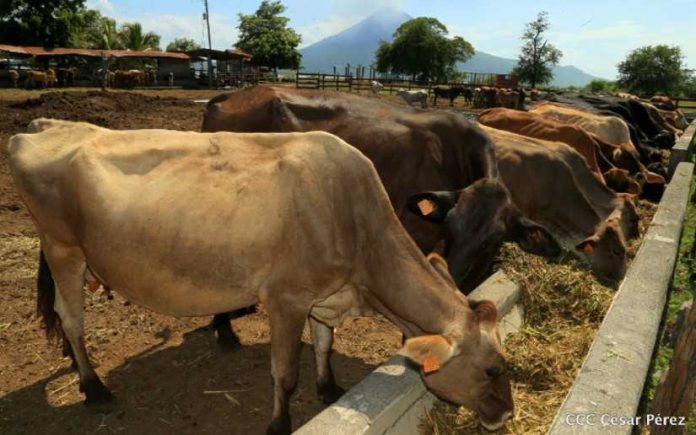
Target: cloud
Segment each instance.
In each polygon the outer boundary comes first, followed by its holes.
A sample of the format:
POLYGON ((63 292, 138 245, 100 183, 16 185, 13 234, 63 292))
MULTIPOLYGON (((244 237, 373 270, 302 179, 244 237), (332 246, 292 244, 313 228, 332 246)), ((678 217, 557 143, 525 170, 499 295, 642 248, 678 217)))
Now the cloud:
POLYGON ((302 42, 301 47, 308 46, 325 38, 336 34, 348 28, 362 20, 365 17, 359 16, 336 16, 332 17, 324 18, 320 21, 318 20, 314 20, 310 23, 297 27, 296 30, 302 37, 302 42))
POLYGON ((630 20, 628 21, 620 21, 615 24, 598 28, 593 28, 581 31, 565 32, 557 33, 552 31, 551 35, 556 33, 555 38, 560 41, 600 41, 624 39, 639 36, 645 34, 644 27, 630 20))
POLYGON ((110 2, 109 0, 88 0, 86 4, 88 8, 96 9, 103 13, 110 12, 114 10, 114 6, 110 2))

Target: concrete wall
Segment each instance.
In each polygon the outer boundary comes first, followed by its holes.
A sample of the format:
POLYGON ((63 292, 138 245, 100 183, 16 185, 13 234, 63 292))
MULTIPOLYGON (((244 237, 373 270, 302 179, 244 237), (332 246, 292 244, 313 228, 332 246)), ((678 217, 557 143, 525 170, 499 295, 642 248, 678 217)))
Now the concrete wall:
POLYGON ((602 323, 574 384, 557 414, 549 433, 555 435, 585 433, 632 434, 632 424, 618 425, 602 425, 612 417, 632 417, 636 415, 651 361, 677 256, 694 167, 693 163, 680 163, 677 168, 664 194, 652 223, 645 235, 644 240, 602 323), (578 415, 592 415, 594 424, 576 425, 578 415))

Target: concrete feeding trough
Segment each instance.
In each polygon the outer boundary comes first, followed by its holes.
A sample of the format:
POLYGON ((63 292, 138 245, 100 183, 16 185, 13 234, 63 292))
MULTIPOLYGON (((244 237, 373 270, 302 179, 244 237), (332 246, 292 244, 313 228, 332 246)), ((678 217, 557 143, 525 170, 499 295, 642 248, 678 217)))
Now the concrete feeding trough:
POLYGON ((680 162, 690 161, 693 150, 692 143, 694 139, 696 131, 696 121, 691 123, 682 135, 677 141, 671 151, 668 172, 670 176, 672 176, 680 162))
MULTIPOLYGON (((417 434, 420 420, 437 399, 427 391, 418 371, 401 356, 397 355, 392 357, 345 394, 335 403, 327 408, 295 432, 299 435, 384 434, 417 434)), ((516 330, 522 325, 523 311, 518 303, 520 295, 519 286, 508 279, 501 270, 489 278, 468 296, 472 300, 488 299, 494 302, 501 317, 500 327, 501 338, 516 330)))

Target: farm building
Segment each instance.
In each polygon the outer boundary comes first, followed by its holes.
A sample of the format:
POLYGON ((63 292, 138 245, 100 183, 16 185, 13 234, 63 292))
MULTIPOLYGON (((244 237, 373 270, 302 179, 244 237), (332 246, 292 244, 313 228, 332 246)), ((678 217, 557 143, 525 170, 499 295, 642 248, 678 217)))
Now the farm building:
POLYGON ((217 67, 214 74, 216 85, 236 84, 241 81, 255 82, 258 75, 258 68, 249 65, 250 54, 237 50, 198 50, 189 53, 179 52, 115 50, 65 48, 48 48, 29 46, 0 45, 0 87, 13 86, 10 76, 10 69, 19 72, 19 86, 25 84, 26 72, 33 69, 44 70, 51 68, 57 71, 59 76, 61 70, 71 70, 75 72, 71 82, 62 84, 84 86, 96 84, 97 70, 106 67, 111 71, 137 69, 152 73, 147 84, 154 85, 167 85, 171 73, 177 86, 188 86, 207 85, 207 56, 211 57, 217 67))

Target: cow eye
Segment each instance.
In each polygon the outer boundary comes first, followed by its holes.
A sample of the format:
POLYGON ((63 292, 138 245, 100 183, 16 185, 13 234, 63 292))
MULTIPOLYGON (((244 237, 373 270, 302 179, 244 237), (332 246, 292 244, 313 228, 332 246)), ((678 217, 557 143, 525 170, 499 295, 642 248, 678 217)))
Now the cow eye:
POLYGON ((494 367, 486 370, 486 373, 488 377, 493 378, 499 377, 502 371, 499 367, 494 367))

